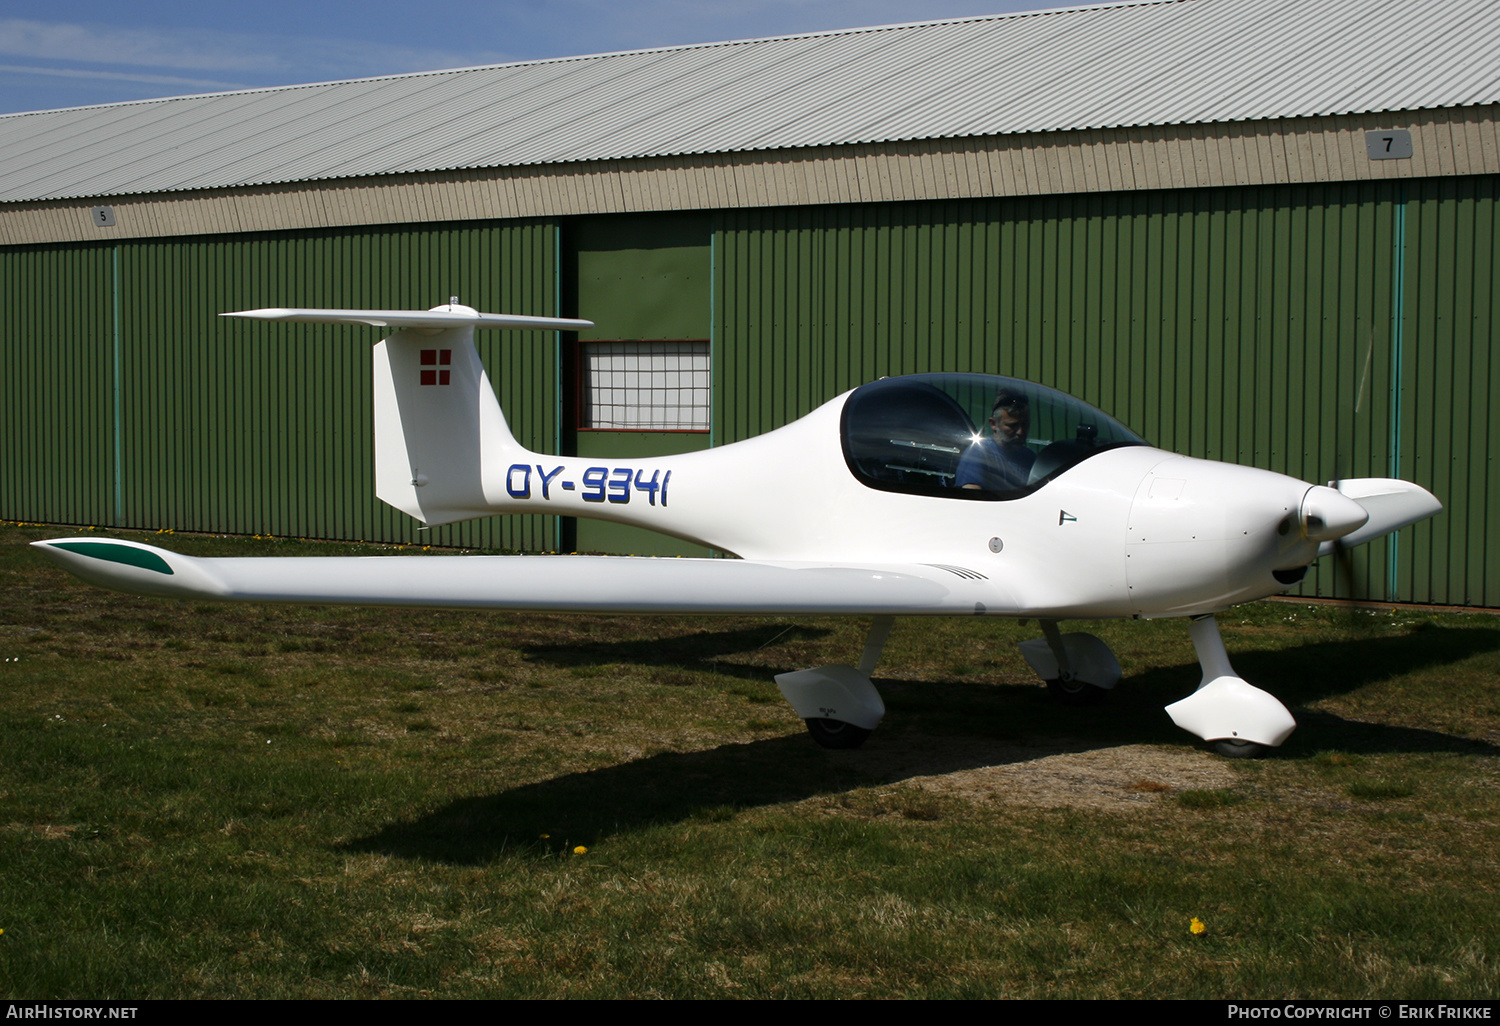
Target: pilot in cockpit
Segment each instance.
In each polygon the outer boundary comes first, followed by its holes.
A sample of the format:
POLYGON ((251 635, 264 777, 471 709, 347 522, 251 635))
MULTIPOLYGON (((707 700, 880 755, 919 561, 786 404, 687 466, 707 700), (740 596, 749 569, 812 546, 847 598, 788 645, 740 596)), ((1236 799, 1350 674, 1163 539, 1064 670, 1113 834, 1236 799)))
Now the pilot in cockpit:
POLYGON ((979 440, 965 451, 958 465, 955 480, 955 486, 966 489, 1010 490, 1025 487, 1036 455, 1027 445, 1031 416, 1029 400, 1024 393, 1007 389, 997 393, 989 420, 992 436, 979 440))

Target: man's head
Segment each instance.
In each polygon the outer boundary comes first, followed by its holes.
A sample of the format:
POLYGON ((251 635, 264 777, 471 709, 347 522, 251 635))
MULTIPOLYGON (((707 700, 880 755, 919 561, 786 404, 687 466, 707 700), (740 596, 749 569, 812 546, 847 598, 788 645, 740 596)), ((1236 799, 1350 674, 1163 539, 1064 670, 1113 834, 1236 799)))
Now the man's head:
POLYGON ((1003 446, 1025 445, 1029 433, 1030 413, 1028 398, 1022 393, 1003 390, 996 396, 989 422, 997 443, 1003 446))

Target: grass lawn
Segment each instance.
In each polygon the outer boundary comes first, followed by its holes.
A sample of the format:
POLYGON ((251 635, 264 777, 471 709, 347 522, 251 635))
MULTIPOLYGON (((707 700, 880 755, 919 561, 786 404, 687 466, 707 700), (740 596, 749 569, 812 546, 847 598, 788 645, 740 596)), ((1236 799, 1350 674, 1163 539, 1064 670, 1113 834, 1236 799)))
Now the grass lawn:
MULTIPOLYGON (((1191 692, 1200 674, 1182 621, 1070 623, 1106 638, 1127 674, 1105 705, 1077 710, 1053 705, 1014 647, 1036 627, 979 619, 899 619, 875 678, 890 711, 861 751, 820 750, 775 689, 775 672, 858 659, 866 622, 834 619, 643 618, 183 603, 115 595, 73 580, 23 543, 68 529, 0 526, 0 993, 12 998, 335 997, 1495 997, 1500 991, 1500 617, 1277 604, 1242 606, 1219 618, 1236 669, 1286 702, 1300 728, 1267 760, 1225 761, 1172 725, 1161 707, 1191 692)), ((121 533, 198 555, 390 554, 382 547, 121 533)))

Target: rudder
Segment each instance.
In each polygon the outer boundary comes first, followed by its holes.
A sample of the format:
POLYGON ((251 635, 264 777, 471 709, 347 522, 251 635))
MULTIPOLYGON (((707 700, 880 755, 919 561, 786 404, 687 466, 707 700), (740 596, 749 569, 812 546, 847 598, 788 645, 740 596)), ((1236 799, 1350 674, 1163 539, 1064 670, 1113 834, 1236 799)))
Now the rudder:
POLYGON ((525 451, 511 434, 474 343, 473 325, 440 330, 407 328, 374 346, 374 423, 376 458, 376 493, 381 500, 432 527, 488 514, 504 500, 503 480, 486 468, 503 468, 525 451))

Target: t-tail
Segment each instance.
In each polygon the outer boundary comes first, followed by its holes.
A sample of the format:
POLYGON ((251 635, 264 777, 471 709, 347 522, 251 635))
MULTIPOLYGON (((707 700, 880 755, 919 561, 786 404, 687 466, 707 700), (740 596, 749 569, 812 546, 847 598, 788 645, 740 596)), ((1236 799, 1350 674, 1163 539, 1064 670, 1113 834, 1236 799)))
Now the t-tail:
POLYGON ((279 308, 234 312, 223 316, 302 322, 360 324, 400 329, 374 347, 374 425, 377 497, 432 527, 489 514, 507 505, 506 468, 518 462, 531 463, 533 456, 512 435, 473 340, 476 328, 577 331, 594 326, 587 320, 482 313, 454 302, 425 311, 294 309, 279 308))

